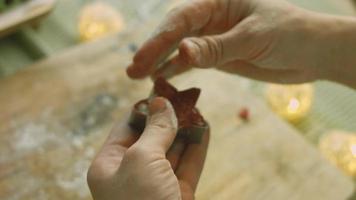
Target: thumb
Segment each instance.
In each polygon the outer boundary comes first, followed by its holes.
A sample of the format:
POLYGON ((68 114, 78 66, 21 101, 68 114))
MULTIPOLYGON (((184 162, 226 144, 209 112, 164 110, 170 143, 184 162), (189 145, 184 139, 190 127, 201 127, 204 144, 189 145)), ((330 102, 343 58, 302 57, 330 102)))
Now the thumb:
POLYGON ((173 108, 169 101, 163 98, 159 97, 152 100, 149 106, 149 114, 146 125, 146 128, 137 142, 136 145, 141 145, 155 151, 160 151, 165 154, 167 152, 174 140, 177 132, 177 119, 173 108))

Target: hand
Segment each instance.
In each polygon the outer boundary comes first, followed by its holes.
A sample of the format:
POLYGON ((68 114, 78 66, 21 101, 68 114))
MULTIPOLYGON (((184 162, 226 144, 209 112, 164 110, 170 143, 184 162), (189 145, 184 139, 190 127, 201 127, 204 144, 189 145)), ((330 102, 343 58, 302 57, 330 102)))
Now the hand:
POLYGON ((88 172, 88 184, 95 200, 175 200, 179 199, 188 200, 194 199, 194 194, 203 166, 207 149, 209 137, 209 133, 206 133, 201 144, 193 144, 183 145, 183 143, 173 143, 177 130, 177 120, 173 109, 170 103, 166 100, 162 98, 157 98, 152 101, 149 107, 150 112, 147 127, 141 136, 133 132, 127 127, 126 122, 118 127, 114 128, 101 150, 93 162, 88 172))
MULTIPOLYGON (((238 74, 259 80, 282 83, 298 83, 322 79, 333 79, 332 76, 340 76, 341 66, 347 67, 356 62, 354 52, 356 39, 354 34, 356 29, 355 20, 347 17, 338 17, 315 13, 295 6, 283 0, 194 0, 186 3, 170 12, 153 36, 139 49, 127 71, 129 76, 133 78, 142 78, 149 75, 170 77, 188 70, 193 67, 205 68, 214 66, 219 70, 238 74), (165 63, 161 64, 177 45, 180 53, 165 63), (344 51, 339 51, 342 46, 344 51)), ((350 80, 354 80, 349 71, 343 74, 344 78, 348 76, 350 80)))

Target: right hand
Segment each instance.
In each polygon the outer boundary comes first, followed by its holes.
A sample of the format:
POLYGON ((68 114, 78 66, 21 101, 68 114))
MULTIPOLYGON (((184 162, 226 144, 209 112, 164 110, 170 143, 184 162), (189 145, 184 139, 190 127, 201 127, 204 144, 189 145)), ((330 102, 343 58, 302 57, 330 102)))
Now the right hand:
POLYGON ((179 200, 192 200, 202 171, 207 151, 210 133, 208 131, 203 135, 202 142, 198 144, 186 144, 178 140, 173 143, 176 135, 178 126, 176 116, 173 108, 169 101, 163 98, 159 97, 154 99, 150 102, 149 109, 149 115, 146 128, 141 135, 129 128, 126 121, 115 127, 104 144, 101 150, 94 160, 88 172, 88 183, 94 200, 179 200))
POLYGON ((342 32, 339 25, 340 21, 330 19, 338 18, 308 11, 293 5, 283 0, 195 0, 187 2, 170 12, 153 36, 144 43, 135 56, 127 71, 130 78, 143 78, 150 75, 170 77, 186 71, 194 67, 202 68, 215 67, 220 70, 241 75, 259 80, 281 83, 298 83, 312 81, 318 79, 328 79, 335 67, 348 62, 342 58, 352 57, 352 49, 345 38, 344 42, 338 33, 342 32), (163 64, 166 58, 178 46, 179 54, 163 64), (338 51, 339 46, 344 46, 344 52, 350 49, 348 54, 341 55, 338 51))

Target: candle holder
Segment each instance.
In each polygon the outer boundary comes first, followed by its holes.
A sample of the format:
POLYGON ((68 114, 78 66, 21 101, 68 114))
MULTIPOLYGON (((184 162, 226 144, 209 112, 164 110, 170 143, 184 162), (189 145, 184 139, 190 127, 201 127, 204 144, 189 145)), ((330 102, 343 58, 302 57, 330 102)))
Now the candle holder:
POLYGON ((291 85, 268 84, 266 90, 266 95, 265 95, 270 106, 274 112, 291 122, 298 122, 308 114, 311 108, 313 102, 314 94, 314 89, 311 84, 291 85))

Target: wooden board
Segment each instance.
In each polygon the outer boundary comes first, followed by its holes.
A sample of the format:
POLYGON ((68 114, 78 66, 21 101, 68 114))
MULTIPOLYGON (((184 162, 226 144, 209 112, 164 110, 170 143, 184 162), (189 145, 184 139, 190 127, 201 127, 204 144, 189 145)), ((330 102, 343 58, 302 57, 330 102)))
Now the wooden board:
MULTIPOLYGON (((131 108, 132 103, 148 95, 151 85, 150 81, 132 81, 127 78, 124 71, 133 54, 129 47, 132 41, 138 42, 144 39, 161 18, 158 14, 146 21, 145 26, 135 27, 121 35, 80 46, 38 63, 14 75, 0 81, 0 199, 69 199, 90 199, 89 191, 86 185, 86 171, 95 153, 101 145, 114 122, 123 118, 131 108)), ((335 168, 324 161, 314 147, 307 143, 300 134, 273 114, 264 103, 245 88, 246 80, 213 71, 196 71, 172 80, 181 89, 197 85, 204 90, 198 106, 212 126, 212 138, 206 165, 197 194, 197 200, 214 199, 229 200, 233 199, 252 200, 264 199, 269 200, 325 200, 342 200, 351 195, 353 188, 352 182, 335 168), (245 105, 252 111, 251 121, 245 124, 238 121, 236 115, 238 110, 245 105)))
POLYGON ((347 199, 353 188, 352 183, 322 159, 316 149, 307 142, 301 134, 279 119, 272 113, 262 101, 254 96, 243 86, 246 80, 214 71, 198 71, 175 79, 176 84, 184 88, 194 85, 202 88, 202 95, 198 106, 209 120, 212 127, 212 138, 208 154, 206 166, 197 195, 197 199, 208 200, 229 200, 233 199, 244 200, 280 200, 284 199, 293 200, 332 200, 347 199), (237 116, 239 109, 248 107, 251 112, 251 120, 246 123, 239 121, 237 116), (340 184, 345 186, 339 188, 340 184))
POLYGON ((4 36, 14 31, 24 25, 38 22, 40 18, 44 17, 46 15, 53 9, 55 2, 55 0, 29 0, 29 1, 22 4, 11 10, 0 13, 0 37, 4 36))

